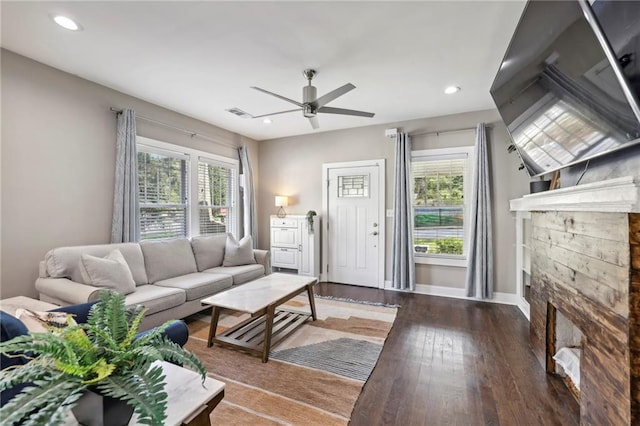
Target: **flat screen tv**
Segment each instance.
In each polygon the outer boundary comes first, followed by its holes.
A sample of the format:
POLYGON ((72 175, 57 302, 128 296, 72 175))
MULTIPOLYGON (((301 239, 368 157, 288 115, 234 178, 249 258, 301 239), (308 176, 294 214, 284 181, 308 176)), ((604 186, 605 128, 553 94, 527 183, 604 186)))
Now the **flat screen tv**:
POLYGON ((524 10, 490 91, 526 169, 532 177, 538 176, 624 148, 640 143, 640 5, 640 1, 530 1, 524 10))

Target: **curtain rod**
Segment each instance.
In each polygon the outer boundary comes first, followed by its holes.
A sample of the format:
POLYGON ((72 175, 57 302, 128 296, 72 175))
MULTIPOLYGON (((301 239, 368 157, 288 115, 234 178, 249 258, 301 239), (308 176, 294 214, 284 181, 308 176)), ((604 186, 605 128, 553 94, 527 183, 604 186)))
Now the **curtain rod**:
MULTIPOLYGON (((182 128, 140 115, 136 113, 136 118, 144 120, 158 125, 179 131, 190 135, 191 138, 198 137, 215 143, 221 145, 235 149, 239 148, 238 146, 221 141, 212 137, 208 136, 189 130, 182 128)), ((111 106, 110 111, 117 114, 122 113, 123 110, 112 107, 111 106)))
MULTIPOLYGON (((472 127, 468 127, 464 128, 452 129, 437 131, 422 132, 414 133, 410 133, 409 135, 413 137, 414 136, 427 135, 434 134, 439 136, 440 134, 447 133, 466 131, 472 130, 476 130, 476 126, 472 127)), ((491 128, 494 126, 489 125, 485 125, 486 128, 491 128)))

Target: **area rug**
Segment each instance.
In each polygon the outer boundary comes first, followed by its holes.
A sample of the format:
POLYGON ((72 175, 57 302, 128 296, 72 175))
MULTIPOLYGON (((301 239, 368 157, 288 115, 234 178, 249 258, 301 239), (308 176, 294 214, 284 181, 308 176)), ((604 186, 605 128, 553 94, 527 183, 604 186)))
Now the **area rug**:
MULTIPOLYGON (((259 358, 232 349, 206 346, 210 316, 199 314, 187 318, 190 334, 186 348, 196 353, 206 366, 209 376, 226 383, 224 399, 211 414, 212 425, 346 425, 363 386, 373 369, 397 314, 397 307, 316 297, 317 321, 309 321, 271 350, 269 362, 263 364, 259 358)), ((249 316, 225 310, 221 313, 217 333, 221 332, 249 316)), ((298 296, 285 304, 286 308, 309 312, 307 296, 298 296)))

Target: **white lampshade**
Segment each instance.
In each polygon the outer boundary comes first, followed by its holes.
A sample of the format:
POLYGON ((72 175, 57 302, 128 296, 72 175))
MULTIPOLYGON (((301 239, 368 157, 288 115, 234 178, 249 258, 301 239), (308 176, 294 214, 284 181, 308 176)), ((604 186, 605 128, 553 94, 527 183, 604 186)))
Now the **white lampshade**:
POLYGON ((288 197, 286 196, 275 196, 275 206, 280 207, 288 206, 288 197))

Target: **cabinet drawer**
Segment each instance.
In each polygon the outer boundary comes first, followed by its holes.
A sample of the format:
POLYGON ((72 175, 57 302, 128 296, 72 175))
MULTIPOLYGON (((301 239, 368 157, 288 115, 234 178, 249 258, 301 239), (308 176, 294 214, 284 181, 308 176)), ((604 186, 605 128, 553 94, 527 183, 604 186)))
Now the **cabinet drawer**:
POLYGON ((296 219, 279 218, 271 218, 271 226, 273 227, 286 228, 295 228, 299 225, 296 219))
POLYGON ((297 228, 272 228, 271 233, 271 245, 274 246, 283 247, 298 248, 299 243, 298 230, 297 228))
POLYGON ((285 268, 296 269, 298 268, 298 249, 280 248, 272 248, 272 266, 285 268))

